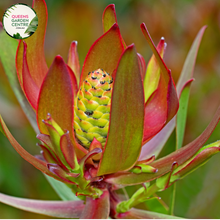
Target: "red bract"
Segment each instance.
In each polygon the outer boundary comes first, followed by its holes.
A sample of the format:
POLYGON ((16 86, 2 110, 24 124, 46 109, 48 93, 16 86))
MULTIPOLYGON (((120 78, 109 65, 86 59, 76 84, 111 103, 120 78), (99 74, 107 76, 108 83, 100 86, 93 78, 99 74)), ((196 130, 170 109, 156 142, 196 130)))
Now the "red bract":
MULTIPOLYGON (((1 118, 1 125, 4 133, 21 156, 41 171, 71 186, 74 194, 87 196, 85 208, 80 202, 81 218, 108 218, 111 204, 111 217, 123 217, 115 206, 121 201, 116 198, 114 190, 126 185, 139 184, 151 181, 168 173, 169 177, 166 181, 165 189, 170 183, 172 174, 176 166, 185 164, 203 145, 218 122, 220 113, 218 111, 213 121, 204 133, 196 140, 180 150, 159 160, 154 161, 154 152, 150 149, 150 153, 145 160, 138 160, 143 146, 159 132, 176 115, 179 104, 176 89, 170 71, 164 63, 163 58, 166 45, 163 37, 156 48, 144 23, 140 25, 141 29, 154 54, 147 65, 141 55, 137 52, 134 44, 127 46, 122 38, 116 17, 114 5, 108 5, 103 14, 103 26, 104 34, 96 40, 89 50, 80 73, 80 69, 77 48, 77 42, 71 42, 67 64, 60 56, 56 56, 48 70, 43 53, 45 32, 47 21, 47 10, 44 0, 35 0, 33 7, 38 14, 39 25, 35 34, 24 42, 20 41, 17 49, 16 62, 17 73, 21 88, 37 116, 37 121, 40 132, 37 137, 41 141, 42 157, 35 158, 24 150, 14 139, 1 118), (106 143, 103 148, 100 142, 94 137, 88 149, 83 147, 74 133, 74 98, 81 87, 89 72, 95 71, 101 68, 113 77, 113 89, 111 99, 109 126, 106 143)), ((196 163, 204 161, 205 153, 195 158, 196 163)), ((218 148, 206 152, 211 155, 217 152, 218 148)), ((128 216, 137 211, 131 211, 124 215, 128 216)), ((188 172, 183 165, 181 171, 188 172)), ((120 210, 126 210, 124 205, 120 210)), ((144 153, 148 151, 145 146, 144 153)))
MULTIPOLYGON (((92 170, 96 170, 97 176, 101 176, 131 169, 137 161, 140 154, 142 144, 145 143, 161 130, 166 123, 176 114, 178 107, 178 101, 175 86, 171 76, 170 72, 164 63, 160 55, 163 51, 165 43, 163 39, 160 42, 157 50, 150 37, 144 24, 140 26, 154 53, 154 55, 148 65, 148 69, 153 68, 153 70, 147 73, 149 77, 154 78, 157 70, 158 83, 153 84, 150 80, 143 88, 143 74, 146 70, 146 65, 142 56, 137 53, 134 45, 126 46, 120 32, 116 19, 114 5, 109 5, 105 10, 103 14, 103 22, 104 34, 94 42, 89 51, 84 62, 80 78, 79 87, 90 72, 100 68, 112 75, 114 82, 112 97, 109 131, 107 137, 107 141, 104 148, 100 162, 94 166, 92 170), (144 101, 144 92, 151 90, 151 94, 144 101)), ((72 42, 69 53, 68 64, 66 64, 60 56, 57 56, 48 71, 46 67, 43 54, 36 54, 32 55, 32 50, 40 52, 43 45, 45 32, 43 30, 47 21, 47 12, 43 1, 36 1, 33 6, 45 15, 39 17, 39 29, 35 34, 35 38, 29 38, 25 44, 20 41, 17 52, 16 61, 17 70, 19 81, 28 100, 37 114, 37 119, 39 128, 42 134, 49 135, 48 131, 42 120, 46 119, 48 112, 63 131, 68 131, 71 140, 78 159, 80 159, 89 152, 76 141, 73 129, 74 114, 73 116, 74 97, 78 90, 77 81, 79 81, 79 64, 76 46, 76 42, 72 42), (36 48, 39 46, 40 50, 36 48)), ((59 152, 56 152, 56 157, 59 158, 59 152)), ((45 156, 46 149, 42 148, 45 156)))

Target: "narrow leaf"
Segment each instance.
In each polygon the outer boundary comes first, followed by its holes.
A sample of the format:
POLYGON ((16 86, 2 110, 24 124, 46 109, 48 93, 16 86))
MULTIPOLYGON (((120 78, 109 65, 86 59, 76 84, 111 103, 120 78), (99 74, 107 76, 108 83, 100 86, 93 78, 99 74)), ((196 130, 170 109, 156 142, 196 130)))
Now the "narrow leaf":
POLYGON ((114 70, 116 69, 118 61, 124 49, 120 32, 119 28, 117 24, 114 24, 110 29, 110 30, 103 35, 98 39, 97 39, 91 47, 86 57, 81 74, 80 85, 87 76, 89 72, 94 71, 100 68, 112 75, 114 70))
MULTIPOLYGON (((146 74, 144 80, 144 86, 145 98, 145 102, 147 101, 152 94, 157 88, 159 83, 160 77, 160 67, 154 54, 153 54, 147 66, 147 69, 146 74)), ((166 48, 166 44, 164 38, 161 38, 161 39, 157 46, 157 50, 161 57, 162 59, 166 48)))
POLYGON ((113 4, 109 4, 111 5, 108 5, 105 9, 103 13, 102 20, 103 28, 103 32, 106 33, 113 25, 113 24, 117 23, 117 19, 115 9, 115 5, 113 4))
POLYGON ((117 69, 113 88, 111 110, 109 131, 106 144, 100 164, 98 175, 102 175, 130 169, 135 163, 139 155, 141 148, 143 130, 144 114, 144 98, 143 87, 136 50, 134 45, 132 45, 127 47, 127 48, 121 57, 117 69))
POLYGON ((39 88, 34 81, 31 76, 29 70, 27 62, 27 44, 24 42, 23 41, 24 45, 23 62, 23 67, 22 71, 23 83, 24 91, 26 95, 28 100, 32 106, 36 111, 37 108, 37 101, 39 93, 39 88))
POLYGON ((164 76, 165 80, 168 82, 169 81, 169 77, 168 73, 169 71, 163 60, 160 55, 153 42, 145 24, 143 22, 141 25, 141 29, 151 49, 152 50, 155 57, 157 61, 159 66, 160 66, 161 71, 164 76))
MULTIPOLYGON (((38 27, 35 33, 30 37, 25 40, 27 44, 27 61, 30 73, 32 78, 38 87, 40 88, 40 87, 45 76, 48 70, 48 68, 45 60, 44 51, 44 41, 47 23, 47 17, 48 17, 46 4, 44 0, 34 0, 33 3, 33 8, 36 12, 38 17, 38 27)), ((21 86, 23 89, 22 65, 23 67, 23 50, 24 50, 22 41, 19 41, 16 58, 16 65, 18 77, 21 86)))
POLYGON ((20 155, 22 157, 27 161, 33 165, 34 166, 41 171, 46 174, 54 177, 54 174, 50 172, 47 168, 47 166, 46 162, 40 160, 28 153, 14 138, 8 129, 3 120, 1 116, 0 117, 0 126, 2 131, 3 129, 4 133, 4 134, 8 139, 14 148, 20 155))
POLYGON ((76 196, 68 185, 49 176, 48 175, 44 175, 48 181, 51 185, 52 187, 61 199, 65 201, 75 201, 80 199, 76 196))
POLYGON ((16 69, 14 59, 15 61, 16 50, 18 43, 16 40, 10 37, 1 29, 0 32, 0 58, 3 65, 3 67, 7 76, 11 87, 18 101, 26 115, 36 133, 39 132, 38 127, 36 121, 36 117, 35 113, 28 102, 21 89, 16 73, 16 69))
POLYGON ((49 171, 53 173, 56 176, 62 181, 69 184, 74 184, 74 182, 68 179, 67 171, 65 170, 60 166, 56 164, 52 164, 48 163, 47 166, 49 171))
POLYGON ((146 174, 140 173, 142 174, 123 173, 113 174, 108 176, 105 180, 110 183, 125 185, 139 184, 141 183, 150 181, 163 175, 170 171, 174 162, 180 165, 182 164, 191 158, 204 144, 212 133, 218 123, 220 119, 220 107, 219 107, 212 120, 210 123, 200 136, 190 143, 176 151, 160 159, 155 161, 150 165, 159 170, 156 174, 146 174))
POLYGON ((83 201, 47 201, 28 199, 18 198, 0 193, 0 202, 14 207, 22 210, 50 216, 60 218, 79 218, 85 206, 83 201))
MULTIPOLYGON (((146 27, 144 23, 142 23, 141 26, 142 31, 153 52, 156 59, 158 65, 159 65, 161 73, 160 78, 162 78, 164 82, 162 87, 161 85, 161 89, 165 90, 165 94, 163 91, 163 96, 162 100, 166 100, 166 105, 165 102, 160 104, 157 100, 155 101, 154 99, 150 100, 147 102, 149 103, 145 108, 149 107, 151 112, 153 112, 155 120, 157 121, 159 117, 158 129, 157 131, 154 127, 154 134, 148 135, 152 122, 148 122, 148 116, 146 112, 149 113, 149 110, 146 110, 145 110, 145 128, 143 142, 146 143, 152 135, 154 135, 169 121, 174 117, 178 109, 179 105, 175 86, 172 78, 171 73, 166 66, 157 49, 154 44, 146 27), (166 119, 164 123, 161 119, 161 113, 164 108, 164 113, 162 114, 166 114, 166 119), (160 110, 159 112, 155 114, 153 110, 160 110), (152 100, 156 103, 150 104, 152 100)), ((160 93, 159 89, 154 93, 160 93)))
POLYGON ((192 78, 193 78, 194 69, 196 60, 199 47, 205 30, 207 27, 208 26, 203 26, 198 33, 188 53, 181 72, 180 76, 178 80, 177 87, 178 95, 181 92, 182 88, 186 82, 192 78))
POLYGON ((66 161, 73 170, 75 167, 75 155, 74 148, 71 141, 69 134, 69 132, 65 133, 65 134, 61 136, 60 143, 61 150, 64 157, 66 161))
POLYGON ((171 182, 175 181, 177 179, 182 178, 189 174, 207 162, 210 158, 210 157, 214 155, 220 151, 220 141, 218 141, 216 142, 203 147, 191 158, 176 169, 173 174, 171 178, 171 182))
POLYGON ((73 41, 70 46, 68 57, 68 59, 67 63, 72 70, 76 78, 77 82, 78 86, 79 85, 80 75, 80 67, 78 54, 77 49, 77 41, 73 41))
MULTIPOLYGON (((142 149, 141 154, 139 159, 142 160, 148 158, 153 155, 158 156, 163 147, 168 139, 172 132, 175 127, 175 118, 173 118, 160 132, 142 147, 142 149)), ((178 97, 185 83, 193 77, 193 72, 196 59, 200 43, 206 27, 205 25, 199 32, 196 37, 194 41, 188 54, 184 64, 184 68, 182 69, 180 77, 177 84, 177 89, 178 97)))
POLYGON ((86 197, 86 204, 84 209, 80 217, 80 219, 106 219, 109 217, 110 209, 110 200, 108 191, 104 191, 100 198, 95 199, 89 198, 91 197, 86 197))
POLYGON ((179 110, 176 117, 176 149, 180 149, 182 147, 185 130, 186 121, 187 115, 188 103, 190 91, 190 87, 193 80, 192 78, 191 80, 187 81, 185 85, 184 85, 180 95, 179 104, 179 110))
MULTIPOLYGON (((116 13, 115 9, 115 5, 113 4, 109 4, 111 5, 108 5, 105 9, 103 13, 102 20, 103 28, 103 32, 106 33, 114 24, 118 24, 117 21, 116 13)), ((122 40, 124 47, 125 49, 126 47, 126 45, 122 37, 121 41, 122 40)))

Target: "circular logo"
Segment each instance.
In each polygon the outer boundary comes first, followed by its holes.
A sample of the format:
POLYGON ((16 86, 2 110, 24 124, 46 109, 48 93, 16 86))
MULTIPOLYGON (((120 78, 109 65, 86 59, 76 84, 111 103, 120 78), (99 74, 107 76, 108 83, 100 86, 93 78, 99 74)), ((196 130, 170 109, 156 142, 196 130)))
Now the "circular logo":
POLYGON ((36 13, 32 8, 27 5, 19 3, 11 6, 6 10, 3 16, 3 21, 2 21, 4 29, 8 35, 16 39, 24 39, 30 37, 36 30, 38 26, 38 18, 36 13))

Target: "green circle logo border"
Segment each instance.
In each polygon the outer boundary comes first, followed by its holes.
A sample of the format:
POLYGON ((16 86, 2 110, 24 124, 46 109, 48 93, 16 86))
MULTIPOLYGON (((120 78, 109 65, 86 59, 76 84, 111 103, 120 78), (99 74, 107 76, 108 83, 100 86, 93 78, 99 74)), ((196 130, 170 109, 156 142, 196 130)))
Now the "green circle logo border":
MULTIPOLYGON (((17 3, 15 4, 14 4, 7 8, 4 13, 2 19, 2 26, 4 30, 10 37, 14 39, 21 40, 26 39, 30 37, 37 31, 35 30, 35 32, 33 32, 30 36, 22 38, 16 38, 10 35, 5 28, 3 20, 5 16, 6 12, 7 14, 8 9, 9 9, 14 6, 19 5, 23 5, 29 7, 32 11, 33 9, 33 11, 38 19, 38 16, 36 12, 33 8, 28 5, 24 3, 17 3)), ((38 28, 38 24, 37 27, 36 29, 38 28)))

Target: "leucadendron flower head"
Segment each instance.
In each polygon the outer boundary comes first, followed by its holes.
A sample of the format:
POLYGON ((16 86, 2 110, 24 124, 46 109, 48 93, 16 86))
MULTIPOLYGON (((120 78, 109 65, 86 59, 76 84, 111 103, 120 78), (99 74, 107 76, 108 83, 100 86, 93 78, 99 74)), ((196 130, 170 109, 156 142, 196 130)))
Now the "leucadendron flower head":
MULTIPOLYGON (((162 59, 166 45, 163 37, 156 48, 151 40, 145 25, 140 25, 144 35, 152 47, 154 54, 147 66, 143 57, 137 52, 134 44, 127 46, 122 38, 115 14, 114 5, 109 5, 103 13, 103 24, 104 34, 96 40, 89 50, 80 73, 76 41, 71 43, 67 64, 60 56, 56 56, 48 71, 44 57, 43 48, 45 20, 39 18, 39 31, 24 42, 20 41, 17 51, 16 64, 19 82, 29 102, 36 113, 38 125, 41 134, 37 136, 41 142, 42 154, 45 165, 43 171, 57 179, 66 183, 76 185, 75 192, 93 197, 99 197, 101 193, 90 189, 99 188, 99 186, 108 185, 105 179, 107 174, 128 171, 135 172, 137 163, 142 164, 138 160, 142 146, 162 129, 167 122, 175 115, 178 109, 178 100, 175 86, 170 73, 162 59)), ((157 172, 157 169, 149 168, 148 172, 157 172)), ((43 1, 37 3, 43 8, 43 1)))
POLYGON ((78 92, 74 102, 74 129, 77 140, 80 144, 86 148, 89 148, 94 138, 104 147, 106 140, 108 132, 110 115, 111 99, 112 92, 113 78, 106 72, 100 69, 90 72, 86 78, 83 82, 78 92))
MULTIPOLYGON (((47 10, 44 0, 38 0, 33 2, 36 12, 40 14, 38 28, 34 35, 24 41, 20 41, 17 49, 16 60, 17 75, 22 89, 26 97, 36 114, 39 131, 37 137, 40 141, 39 145, 42 150, 42 155, 37 157, 32 156, 17 143, 9 131, 1 118, 1 129, 21 156, 44 173, 68 185, 77 196, 86 196, 86 205, 79 204, 77 213, 81 212, 81 217, 89 218, 94 211, 96 217, 108 217, 111 206, 111 217, 126 217, 120 213, 129 214, 128 210, 136 204, 156 192, 165 189, 177 180, 181 178, 197 166, 205 161, 207 157, 217 152, 219 148, 212 149, 213 145, 201 151, 197 152, 204 143, 208 136, 208 132, 204 133, 203 140, 196 140, 184 148, 155 162, 156 149, 152 149, 147 143, 176 115, 179 105, 177 91, 170 71, 164 63, 163 58, 166 46, 164 38, 155 46, 144 23, 141 24, 141 29, 153 53, 147 65, 143 57, 138 53, 134 44, 126 45, 122 37, 117 22, 114 5, 109 5, 104 11, 102 19, 103 25, 103 35, 96 40, 89 50, 81 70, 80 69, 77 48, 77 42, 73 41, 70 46, 67 64, 59 54, 48 69, 44 56, 44 41, 47 19, 47 10), (115 194, 115 190, 124 186, 144 183, 157 179, 156 183, 148 193, 144 190, 150 186, 145 184, 145 189, 141 188, 130 200, 122 202, 115 194), (104 204, 103 211, 98 210, 104 204)), ((181 85, 182 90, 192 81, 188 80, 185 84, 181 85)), ((213 130, 216 122, 208 130, 213 130)), ((67 217, 79 217, 78 214, 67 217)))

